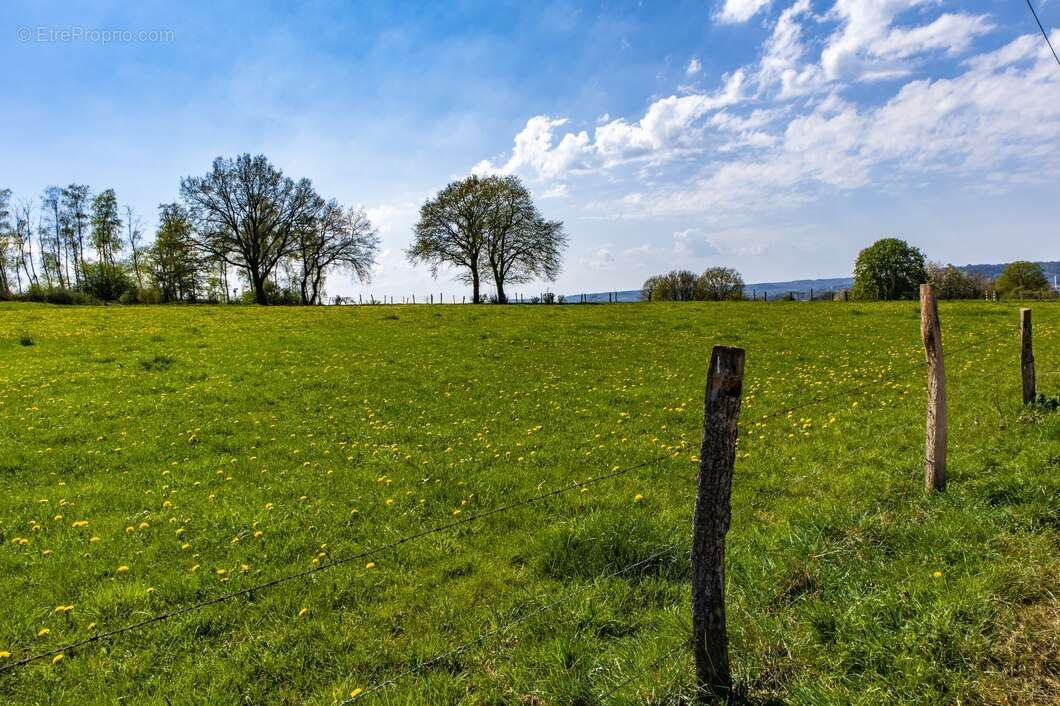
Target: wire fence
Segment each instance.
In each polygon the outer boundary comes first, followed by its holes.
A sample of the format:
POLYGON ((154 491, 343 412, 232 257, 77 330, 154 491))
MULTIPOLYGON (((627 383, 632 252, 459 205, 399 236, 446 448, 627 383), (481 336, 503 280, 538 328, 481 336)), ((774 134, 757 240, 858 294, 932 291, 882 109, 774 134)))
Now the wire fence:
MULTIPOLYGON (((588 478, 564 483, 558 487, 418 531, 381 545, 331 560, 309 569, 282 575, 269 580, 170 610, 48 650, 29 654, 0 666, 0 673, 9 672, 32 663, 68 653, 254 593, 292 582, 357 561, 371 558, 425 538, 521 508, 531 506, 575 490, 588 488, 648 468, 658 474, 660 465, 686 454, 692 455, 692 463, 696 463, 694 447, 679 447, 645 460, 588 478)), ((520 606, 515 617, 488 631, 478 634, 455 647, 409 667, 368 687, 341 703, 345 705, 365 699, 469 649, 500 635, 533 618, 598 589, 602 583, 628 574, 674 552, 679 545, 667 544, 646 557, 603 575, 587 585, 576 588, 542 605, 532 608, 532 602, 520 606)), ((863 399, 866 392, 888 382, 895 382, 924 369, 925 360, 893 369, 886 375, 850 385, 826 394, 809 397, 742 422, 741 426, 755 428, 798 411, 832 402, 863 399)), ((739 502, 736 510, 742 515, 756 513, 781 495, 798 496, 795 492, 833 467, 827 459, 818 461, 815 468, 797 476, 784 478, 783 487, 772 491, 757 487, 749 502, 739 502)), ((836 460, 855 458, 870 449, 888 445, 897 434, 915 429, 921 434, 919 417, 915 426, 902 419, 853 446, 842 446, 836 460)), ((641 675, 689 648, 682 642, 609 690, 602 697, 610 698, 641 675)), ((1007 326, 997 332, 946 352, 947 360, 979 350, 1013 333, 1007 326)), ((1055 323, 1060 318, 1060 314, 1037 320, 1039 326, 1055 323)), ((1060 371, 1046 371, 1042 375, 1057 375, 1060 371)))

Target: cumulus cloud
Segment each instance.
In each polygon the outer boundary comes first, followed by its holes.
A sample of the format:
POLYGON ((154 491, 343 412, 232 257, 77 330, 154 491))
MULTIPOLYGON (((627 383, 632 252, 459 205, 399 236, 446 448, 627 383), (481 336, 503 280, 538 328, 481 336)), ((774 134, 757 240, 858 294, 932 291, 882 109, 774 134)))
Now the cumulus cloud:
POLYGON ((717 15, 719 21, 727 23, 740 23, 745 22, 758 13, 770 5, 770 0, 725 0, 717 15))
POLYGON ((702 65, 698 58, 693 57, 690 61, 686 69, 686 73, 690 75, 698 74, 702 70, 702 65))
MULTIPOLYGON (((883 180, 935 173, 1001 189, 1006 179, 1032 179, 1031 163, 1042 179, 1060 174, 1060 76, 1043 41, 1029 33, 991 51, 973 53, 978 38, 997 29, 988 16, 940 11, 936 0, 839 0, 819 15, 809 0, 788 2, 771 24, 756 60, 721 77, 717 89, 659 98, 633 119, 604 117, 590 130, 568 131, 566 118, 535 115, 515 138, 510 157, 495 164, 484 160, 475 170, 514 173, 557 184, 555 195, 565 196, 570 179, 603 174, 610 197, 595 197, 595 211, 616 218, 697 213, 713 218, 781 211, 813 201, 825 194, 871 187, 883 180), (857 83, 899 77, 898 86, 880 85, 869 102, 852 89, 857 83), (928 59, 946 59, 946 77, 927 76, 928 59), (634 176, 636 187, 623 193, 623 175, 634 176)), ((730 16, 751 17, 769 3, 727 3, 730 16)))

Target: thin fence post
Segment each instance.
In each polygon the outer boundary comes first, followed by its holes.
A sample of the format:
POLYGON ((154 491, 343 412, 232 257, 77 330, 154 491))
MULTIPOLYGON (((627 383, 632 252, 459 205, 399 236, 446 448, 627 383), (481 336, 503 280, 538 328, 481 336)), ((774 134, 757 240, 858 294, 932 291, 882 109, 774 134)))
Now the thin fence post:
POLYGON ((1035 368, 1032 343, 1032 316, 1030 308, 1020 308, 1021 349, 1021 365, 1023 401, 1026 405, 1034 401, 1036 396, 1036 389, 1035 368))
POLYGON ((693 646, 697 679, 702 701, 727 696, 731 689, 731 676, 728 658, 724 590, 725 535, 729 528, 731 515, 730 493, 735 457, 745 355, 744 349, 715 346, 712 351, 705 392, 703 430, 694 514, 691 559, 693 646))
POLYGON ((938 317, 936 293, 932 284, 928 283, 920 286, 921 329, 928 369, 928 396, 925 457, 925 486, 927 491, 944 491, 946 482, 947 430, 947 414, 944 365, 940 323, 938 317))

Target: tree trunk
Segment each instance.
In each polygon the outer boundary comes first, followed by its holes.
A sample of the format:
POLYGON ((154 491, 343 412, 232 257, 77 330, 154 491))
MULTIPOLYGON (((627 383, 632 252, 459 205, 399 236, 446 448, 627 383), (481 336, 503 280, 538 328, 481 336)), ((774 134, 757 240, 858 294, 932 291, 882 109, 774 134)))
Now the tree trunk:
POLYGON ((258 305, 268 305, 267 297, 264 284, 265 284, 265 278, 252 269, 251 274, 252 283, 254 290, 255 300, 258 305))
POLYGON ((495 274, 495 281, 497 296, 497 300, 499 304, 503 304, 507 303, 506 296, 504 290, 504 283, 503 279, 495 274))
POLYGON ((478 304, 480 301, 480 279, 478 269, 473 267, 471 270, 473 293, 473 303, 478 304))

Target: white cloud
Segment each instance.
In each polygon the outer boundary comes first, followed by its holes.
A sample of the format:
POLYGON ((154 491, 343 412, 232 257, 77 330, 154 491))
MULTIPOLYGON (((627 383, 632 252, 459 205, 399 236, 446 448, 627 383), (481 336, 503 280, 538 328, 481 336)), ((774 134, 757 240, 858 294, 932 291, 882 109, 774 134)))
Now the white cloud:
POLYGON ((567 123, 567 119, 540 115, 530 118, 523 130, 516 135, 511 156, 503 165, 484 159, 472 167, 471 172, 477 174, 500 173, 521 173, 543 179, 552 179, 571 172, 583 171, 594 166, 612 166, 636 160, 663 162, 689 148, 696 140, 700 120, 713 111, 741 102, 744 98, 745 76, 743 70, 724 77, 723 87, 715 93, 672 96, 654 101, 640 120, 632 123, 620 118, 598 124, 591 139, 587 132, 567 133, 555 144, 554 131, 567 123))
POLYGON ((698 58, 693 57, 690 61, 686 69, 686 73, 690 75, 698 74, 702 70, 702 65, 698 58))
POLYGON ((853 79, 874 80, 904 76, 911 70, 906 59, 915 55, 939 49, 955 54, 967 48, 974 37, 987 33, 993 28, 986 17, 963 14, 944 14, 928 24, 893 28, 894 21, 906 11, 928 4, 932 0, 838 0, 828 16, 840 22, 840 27, 830 38, 821 55, 821 65, 829 80, 853 79))
POLYGON ((485 159, 472 167, 472 173, 481 174, 497 172, 507 174, 531 169, 544 179, 554 177, 569 170, 586 167, 591 151, 589 147, 590 139, 587 132, 568 133, 553 147, 553 131, 567 123, 565 118, 554 119, 544 115, 540 115, 529 118, 524 129, 516 135, 511 158, 502 166, 497 166, 485 159))
POLYGON ((764 9, 770 4, 770 0, 724 0, 724 4, 716 16, 721 22, 734 23, 740 23, 745 22, 764 9))
MULTIPOLYGON (((982 176, 994 188, 1006 173, 1022 180, 1027 175, 1018 165, 1032 162, 1040 180, 1060 176, 1060 74, 1043 44, 1020 37, 1005 47, 965 62, 968 70, 953 78, 911 81, 880 107, 861 109, 832 94, 807 113, 790 119, 774 149, 761 158, 746 157, 710 164, 692 186, 640 192, 635 207, 655 214, 700 212, 722 217, 728 214, 758 215, 764 210, 777 211, 814 200, 827 191, 847 191, 874 184, 874 172, 886 166, 892 175, 940 172, 951 178, 982 176)), ((710 121, 721 129, 739 130, 747 123, 771 124, 770 116, 738 118, 719 112, 710 121)))

